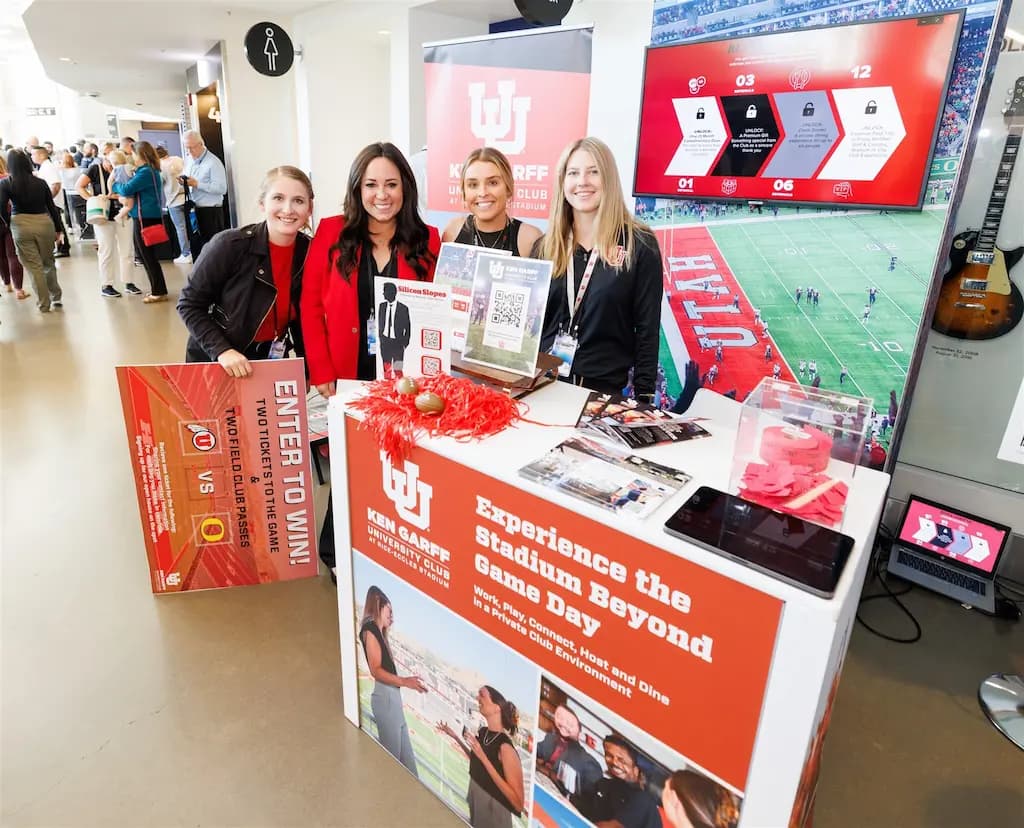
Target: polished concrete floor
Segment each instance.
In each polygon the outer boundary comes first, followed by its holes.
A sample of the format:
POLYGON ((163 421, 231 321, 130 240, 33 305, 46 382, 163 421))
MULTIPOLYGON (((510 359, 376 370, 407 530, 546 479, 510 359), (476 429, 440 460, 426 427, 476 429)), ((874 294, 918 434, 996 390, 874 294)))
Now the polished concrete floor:
MULTIPOLYGON (((335 592, 326 578, 261 587, 156 598, 151 596, 113 365, 173 361, 183 354, 185 334, 171 303, 146 307, 136 298, 101 298, 92 247, 80 246, 59 266, 66 308, 46 316, 7 293, 0 301, 0 541, 2 545, 2 826, 347 826, 430 828, 463 824, 371 742, 342 720, 335 592)), ((855 630, 824 757, 815 828, 987 828, 1024 825, 1024 755, 989 726, 974 701, 979 680, 995 671, 1024 671, 1024 635, 1021 628, 966 612, 953 603, 917 591, 907 600, 925 630, 913 647, 891 644, 855 630)), ((869 617, 899 636, 907 633, 904 620, 888 606, 874 606, 869 617)), ((165 264, 173 299, 186 269, 165 264)))

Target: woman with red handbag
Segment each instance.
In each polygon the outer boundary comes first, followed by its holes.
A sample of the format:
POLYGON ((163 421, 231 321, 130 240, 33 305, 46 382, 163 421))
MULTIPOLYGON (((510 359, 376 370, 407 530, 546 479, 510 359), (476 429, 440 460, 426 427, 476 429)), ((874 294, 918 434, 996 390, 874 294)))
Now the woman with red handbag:
POLYGON ((150 281, 151 291, 143 300, 147 304, 167 301, 168 294, 164 275, 155 251, 156 246, 169 240, 163 221, 163 188, 159 160, 150 142, 140 141, 135 145, 134 152, 136 168, 133 177, 127 183, 111 185, 113 192, 118 195, 134 197, 135 201, 129 214, 136 219, 134 229, 137 248, 150 281))

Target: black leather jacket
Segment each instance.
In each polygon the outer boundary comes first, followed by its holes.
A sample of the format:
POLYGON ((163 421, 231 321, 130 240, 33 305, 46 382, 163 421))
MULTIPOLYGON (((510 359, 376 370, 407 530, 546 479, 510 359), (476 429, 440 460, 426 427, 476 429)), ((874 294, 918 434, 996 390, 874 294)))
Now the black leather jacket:
MULTIPOLYGON (((186 362, 207 362, 216 360, 221 353, 233 348, 252 357, 251 350, 247 352, 261 324, 274 305, 277 295, 272 274, 266 222, 220 232, 205 246, 179 299, 177 309, 190 333, 186 351, 186 362)), ((310 242, 309 236, 300 233, 296 240, 292 266, 291 297, 295 318, 289 325, 290 337, 297 355, 303 356, 299 310, 303 268, 310 242)))

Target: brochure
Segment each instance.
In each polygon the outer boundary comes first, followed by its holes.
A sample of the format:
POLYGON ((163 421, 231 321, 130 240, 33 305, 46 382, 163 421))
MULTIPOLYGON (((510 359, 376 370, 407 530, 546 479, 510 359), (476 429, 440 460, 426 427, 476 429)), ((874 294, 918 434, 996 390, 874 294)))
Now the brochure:
POLYGON ((374 294, 377 378, 395 378, 407 375, 415 377, 451 373, 451 327, 450 286, 424 282, 378 277, 375 281, 374 294))
POLYGON ((447 284, 451 289, 452 329, 452 348, 462 353, 470 318, 470 305, 477 258, 479 254, 511 256, 511 251, 494 250, 477 246, 451 242, 442 243, 435 271, 434 284, 447 284))
POLYGON ((633 448, 641 448, 661 443, 686 441, 711 435, 692 418, 683 418, 662 410, 652 405, 619 395, 601 394, 594 392, 588 398, 577 424, 577 428, 618 444, 633 448))
POLYGON ((691 476, 679 470, 658 464, 581 435, 564 441, 538 460, 522 468, 519 472, 523 477, 613 512, 644 518, 652 513, 690 481, 691 476))
POLYGON ((531 378, 535 375, 543 320, 551 277, 552 262, 533 259, 493 255, 489 252, 477 255, 470 305, 470 317, 463 354, 465 360, 531 378))

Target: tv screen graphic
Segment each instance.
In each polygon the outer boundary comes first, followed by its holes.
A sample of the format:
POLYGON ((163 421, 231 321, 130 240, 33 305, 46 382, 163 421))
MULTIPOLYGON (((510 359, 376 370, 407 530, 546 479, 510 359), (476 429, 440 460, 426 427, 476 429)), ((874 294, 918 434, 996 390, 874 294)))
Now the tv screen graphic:
POLYGON ((955 12, 648 48, 645 66, 634 195, 693 199, 763 201, 920 209, 964 14, 955 12))

